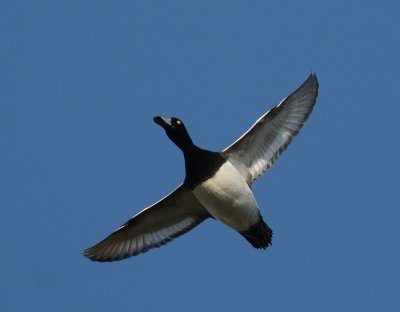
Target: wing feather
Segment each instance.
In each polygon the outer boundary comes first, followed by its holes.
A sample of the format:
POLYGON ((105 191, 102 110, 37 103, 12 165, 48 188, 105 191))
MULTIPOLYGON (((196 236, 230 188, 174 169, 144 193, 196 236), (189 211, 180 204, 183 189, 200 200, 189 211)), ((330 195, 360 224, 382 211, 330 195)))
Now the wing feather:
POLYGON ((307 80, 295 91, 273 108, 260 117, 253 126, 236 141, 221 152, 223 156, 231 162, 241 173, 249 185, 262 174, 272 166, 277 159, 287 147, 295 135, 297 135, 312 111, 315 104, 318 93, 318 82, 315 74, 311 74, 307 80))
POLYGON ((94 261, 106 262, 119 260, 140 254, 145 252, 152 248, 157 248, 171 241, 175 238, 187 232, 210 216, 204 207, 199 203, 190 190, 189 190, 182 185, 158 202, 151 206, 143 210, 129 220, 109 236, 94 246, 84 250, 83 254, 90 259, 94 261))

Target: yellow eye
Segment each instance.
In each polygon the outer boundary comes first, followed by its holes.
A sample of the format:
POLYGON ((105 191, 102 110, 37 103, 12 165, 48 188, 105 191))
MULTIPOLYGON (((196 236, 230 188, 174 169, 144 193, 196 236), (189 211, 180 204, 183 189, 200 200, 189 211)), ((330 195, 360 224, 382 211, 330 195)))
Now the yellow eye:
POLYGON ((183 123, 179 120, 177 120, 176 123, 177 125, 181 125, 179 124, 183 123))

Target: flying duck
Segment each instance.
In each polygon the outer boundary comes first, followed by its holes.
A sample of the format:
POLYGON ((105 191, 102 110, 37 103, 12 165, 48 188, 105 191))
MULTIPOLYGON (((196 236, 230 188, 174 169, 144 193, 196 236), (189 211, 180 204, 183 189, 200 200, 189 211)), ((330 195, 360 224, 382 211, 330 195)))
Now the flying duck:
POLYGON ((186 176, 182 184, 164 198, 138 213, 101 242, 85 250, 83 255, 94 261, 106 262, 119 260, 143 253, 152 248, 159 247, 190 230, 208 218, 216 219, 237 231, 255 248, 264 249, 271 245, 272 231, 263 220, 251 188, 253 182, 262 174, 269 169, 303 126, 313 109, 318 93, 318 82, 315 74, 311 74, 307 80, 295 91, 259 118, 251 128, 232 144, 220 152, 216 152, 203 149, 194 144, 182 120, 175 118, 154 117, 154 122, 163 128, 168 136, 182 151, 184 156, 186 176))

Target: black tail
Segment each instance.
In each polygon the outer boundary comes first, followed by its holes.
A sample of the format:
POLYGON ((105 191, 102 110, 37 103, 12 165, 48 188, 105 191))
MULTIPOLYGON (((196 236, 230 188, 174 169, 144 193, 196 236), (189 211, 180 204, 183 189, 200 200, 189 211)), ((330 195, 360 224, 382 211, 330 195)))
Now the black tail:
POLYGON ((258 249, 265 249, 270 245, 272 245, 271 240, 272 242, 272 231, 264 221, 262 217, 260 215, 260 218, 258 222, 252 226, 246 231, 240 232, 241 235, 246 238, 247 241, 254 247, 258 249))

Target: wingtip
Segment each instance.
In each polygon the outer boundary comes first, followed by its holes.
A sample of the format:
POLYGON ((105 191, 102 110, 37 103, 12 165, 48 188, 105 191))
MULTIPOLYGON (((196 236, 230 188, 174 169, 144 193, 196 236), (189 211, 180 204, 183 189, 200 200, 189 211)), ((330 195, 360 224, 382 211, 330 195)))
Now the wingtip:
POLYGON ((314 100, 314 105, 316 100, 316 99, 318 96, 319 84, 317 76, 315 72, 311 72, 309 76, 303 84, 294 92, 292 94, 301 89, 305 87, 308 88, 312 88, 313 90, 314 96, 313 94, 314 100))
POLYGON ((315 104, 318 93, 319 86, 318 79, 315 73, 311 72, 311 73, 305 81, 293 92, 284 100, 286 100, 295 95, 299 93, 305 93, 311 94, 313 99, 312 102, 313 106, 315 104))
POLYGON ((128 256, 120 256, 110 255, 106 255, 100 252, 95 252, 97 251, 92 248, 89 248, 82 251, 82 255, 88 259, 94 262, 103 262, 101 263, 108 262, 112 262, 124 259, 130 257, 128 256))
POLYGON ((317 77, 316 72, 311 71, 309 76, 308 77, 306 81, 314 81, 318 82, 318 78, 317 77))
POLYGON ((315 97, 314 101, 316 101, 316 99, 318 96, 319 88, 319 84, 318 79, 316 73, 313 73, 312 76, 311 76, 314 82, 315 92, 315 97))
POLYGON ((119 260, 123 259, 123 254, 122 257, 118 253, 117 255, 113 253, 113 249, 115 246, 114 247, 110 246, 104 246, 105 239, 99 243, 82 251, 82 255, 92 261, 97 262, 110 262, 119 260))
POLYGON ((97 253, 93 252, 93 247, 92 247, 85 249, 82 251, 81 252, 82 256, 83 256, 88 259, 95 262, 105 262, 108 260, 104 260, 97 255, 95 254, 97 253))

